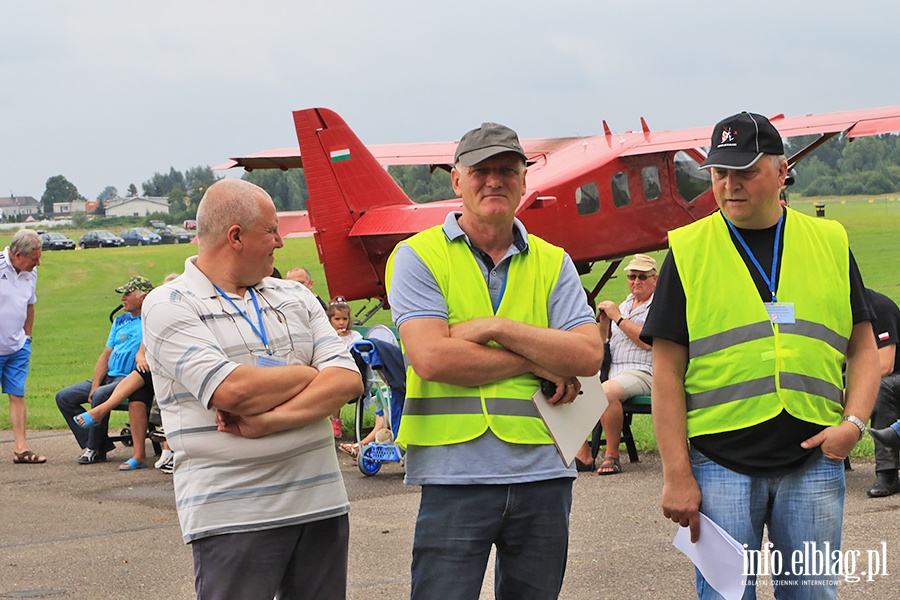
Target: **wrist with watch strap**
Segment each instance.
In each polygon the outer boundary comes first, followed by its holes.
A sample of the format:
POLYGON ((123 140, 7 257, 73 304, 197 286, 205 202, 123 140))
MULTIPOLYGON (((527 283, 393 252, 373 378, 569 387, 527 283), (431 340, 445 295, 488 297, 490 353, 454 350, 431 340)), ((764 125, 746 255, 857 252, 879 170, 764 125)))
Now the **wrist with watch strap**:
POLYGON ((867 429, 865 424, 860 419, 853 415, 846 415, 842 417, 842 422, 849 422, 855 426, 859 431, 859 439, 861 440, 865 433, 867 429))

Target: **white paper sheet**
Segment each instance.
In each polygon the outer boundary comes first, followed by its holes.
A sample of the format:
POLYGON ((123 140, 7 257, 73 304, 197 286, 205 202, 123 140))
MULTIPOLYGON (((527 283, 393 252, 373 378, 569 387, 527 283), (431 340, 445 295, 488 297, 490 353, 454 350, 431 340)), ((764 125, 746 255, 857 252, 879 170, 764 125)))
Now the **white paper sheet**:
POLYGON ((565 466, 571 465, 578 451, 608 405, 608 401, 598 376, 592 377, 579 377, 581 388, 580 395, 572 403, 561 405, 548 405, 546 396, 538 389, 533 396, 533 400, 552 437, 565 466))
POLYGON ((673 545, 690 558, 709 584, 727 600, 740 600, 744 592, 744 547, 704 514, 700 512, 700 535, 697 544, 691 543, 689 527, 681 527, 674 538, 673 545))

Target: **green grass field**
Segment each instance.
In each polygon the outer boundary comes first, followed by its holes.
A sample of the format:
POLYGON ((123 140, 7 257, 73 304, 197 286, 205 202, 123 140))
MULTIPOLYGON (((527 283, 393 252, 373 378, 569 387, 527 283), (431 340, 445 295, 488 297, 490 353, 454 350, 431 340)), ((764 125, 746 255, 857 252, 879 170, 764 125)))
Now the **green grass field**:
MULTIPOLYGON (((135 247, 45 252, 39 269, 38 300, 34 330, 33 355, 27 393, 29 429, 46 429, 66 427, 53 401, 56 391, 72 383, 89 378, 109 331, 108 313, 119 304, 120 296, 113 290, 133 275, 143 275, 158 283, 170 272, 182 272, 184 260, 196 252, 195 245, 167 245, 154 247, 135 247)), ((888 196, 874 199, 815 199, 825 203, 826 217, 840 221, 847 228, 852 248, 867 286, 884 293, 900 304, 900 278, 897 274, 897 233, 900 229, 900 197, 888 196)), ((326 299, 330 295, 312 238, 285 239, 285 247, 276 253, 276 267, 283 273, 294 266, 303 265, 311 270, 319 295, 326 299)), ((634 420, 634 431, 640 450, 656 450, 650 416, 637 415, 634 420)), ((617 277, 606 285, 599 299, 623 300, 627 292, 625 278, 617 277)), ((591 289, 605 269, 605 264, 598 264, 582 281, 591 289)), ((815 214, 814 201, 796 201, 791 206, 805 214, 815 214)), ((872 456, 872 441, 867 437, 854 452, 856 456, 872 456)), ((390 324, 390 314, 381 310, 369 323, 390 324)), ((8 246, 12 231, 0 231, 0 247, 8 246)), ((8 413, 4 408, 0 413, 0 428, 9 429, 8 413)), ((113 415, 113 427, 125 422, 123 412, 113 415)), ((63 231, 77 241, 82 231, 63 231)), ((658 252, 653 255, 660 263, 666 253, 658 252)), ((355 313, 365 302, 352 302, 355 313)))

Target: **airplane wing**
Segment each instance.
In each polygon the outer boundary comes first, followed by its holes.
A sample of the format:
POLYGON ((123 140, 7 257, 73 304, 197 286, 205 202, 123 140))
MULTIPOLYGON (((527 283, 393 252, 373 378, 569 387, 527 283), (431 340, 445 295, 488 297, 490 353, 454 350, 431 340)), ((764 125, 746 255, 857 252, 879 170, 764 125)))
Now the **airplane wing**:
MULTIPOLYGON (((782 114, 771 116, 770 120, 777 129, 783 138, 811 135, 833 134, 845 132, 848 137, 852 138, 900 131, 900 106, 792 117, 786 117, 782 114)), ((659 152, 681 150, 708 146, 713 126, 674 131, 643 132, 644 139, 632 147, 622 152, 622 156, 632 156, 659 152)))
MULTIPOLYGON (((367 145, 369 150, 382 166, 409 165, 449 166, 453 164, 454 155, 458 142, 443 142, 367 145)), ((232 158, 227 162, 212 168, 215 170, 225 170, 236 167, 241 167, 248 171, 259 169, 275 169, 286 170, 292 168, 301 168, 303 164, 299 148, 280 148, 260 152, 241 157, 232 158)), ((523 148, 530 159, 536 159, 542 155, 547 155, 567 145, 578 142, 580 138, 541 138, 522 140, 523 148)))

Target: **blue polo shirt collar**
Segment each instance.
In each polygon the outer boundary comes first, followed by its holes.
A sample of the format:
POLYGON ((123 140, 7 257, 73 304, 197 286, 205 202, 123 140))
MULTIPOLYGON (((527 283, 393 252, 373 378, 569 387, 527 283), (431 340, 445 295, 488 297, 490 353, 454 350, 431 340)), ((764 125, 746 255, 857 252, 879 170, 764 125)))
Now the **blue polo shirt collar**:
MULTIPOLYGON (((460 212, 451 212, 447 216, 443 225, 442 230, 448 240, 453 241, 463 236, 466 243, 471 247, 473 247, 467 235, 461 228, 458 223, 458 218, 463 214, 460 212)), ((528 234, 523 224, 516 218, 514 218, 513 225, 513 245, 519 253, 527 252, 528 248, 528 234)))

